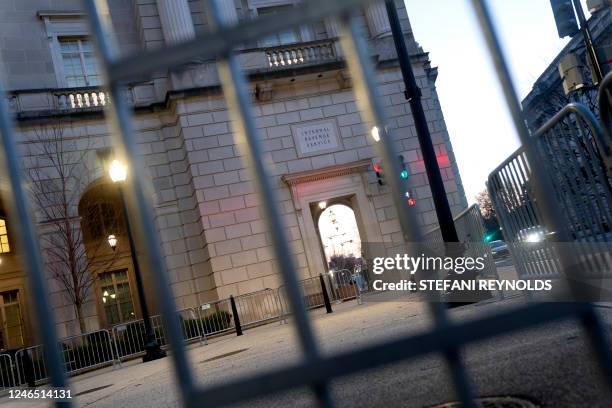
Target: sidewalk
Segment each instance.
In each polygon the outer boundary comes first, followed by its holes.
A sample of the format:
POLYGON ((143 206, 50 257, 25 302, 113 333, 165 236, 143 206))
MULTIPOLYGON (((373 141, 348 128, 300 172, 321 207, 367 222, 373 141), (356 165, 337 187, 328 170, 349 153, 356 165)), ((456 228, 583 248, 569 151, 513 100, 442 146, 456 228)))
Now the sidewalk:
MULTIPOLYGON (((585 340, 575 322, 561 322, 525 332, 516 333, 469 347, 465 354, 467 365, 479 395, 506 395, 525 396, 555 407, 577 406, 599 407, 612 406, 612 400, 599 382, 598 371, 591 361, 585 340)), ((332 387, 338 406, 357 407, 373 406, 372 400, 381 406, 427 406, 456 399, 449 381, 443 360, 437 356, 426 356, 412 361, 398 363, 386 368, 367 371, 334 381, 332 387)), ((189 359, 200 384, 211 385, 257 372, 295 363, 300 357, 292 325, 274 323, 246 331, 242 337, 231 335, 211 340, 208 346, 192 346, 188 351, 189 359)), ((372 302, 360 306, 353 302, 334 305, 334 314, 326 315, 322 309, 310 313, 323 354, 359 347, 410 333, 420 332, 431 327, 423 304, 407 302, 372 302)), ((144 364, 139 360, 126 364, 120 369, 107 369, 72 378, 72 390, 77 406, 108 407, 155 407, 180 406, 171 360, 169 358, 144 364)), ((314 405, 308 389, 288 392, 245 404, 250 407, 285 406, 289 407, 314 405)), ((517 306, 522 300, 516 297, 499 302, 473 305, 450 311, 454 321, 471 318, 517 306)), ((6 396, 0 400, 2 407, 25 407, 48 406, 44 403, 11 402, 6 396)), ((612 309, 602 308, 608 333, 612 327, 612 309)))

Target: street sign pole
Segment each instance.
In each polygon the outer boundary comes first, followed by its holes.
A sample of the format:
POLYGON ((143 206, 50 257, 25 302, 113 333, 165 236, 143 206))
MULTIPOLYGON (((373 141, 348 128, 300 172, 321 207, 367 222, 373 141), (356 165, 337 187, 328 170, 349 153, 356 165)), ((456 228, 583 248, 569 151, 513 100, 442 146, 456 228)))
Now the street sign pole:
POLYGON ((428 179, 432 193, 435 208, 442 235, 444 242, 459 242, 458 237, 443 181, 421 100, 422 95, 414 75, 396 7, 394 0, 386 0, 385 2, 400 66, 406 89, 405 94, 411 109, 428 179))

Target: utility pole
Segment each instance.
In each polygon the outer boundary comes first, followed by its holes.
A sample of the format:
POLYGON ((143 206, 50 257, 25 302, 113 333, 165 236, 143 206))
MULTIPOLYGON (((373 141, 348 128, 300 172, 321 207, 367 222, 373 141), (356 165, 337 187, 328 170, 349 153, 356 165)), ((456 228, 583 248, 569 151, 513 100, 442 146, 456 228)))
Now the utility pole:
POLYGON ((595 78, 597 82, 596 85, 602 82, 603 76, 603 71, 592 40, 592 37, 580 0, 573 0, 574 5, 577 14, 581 32, 583 37, 587 52, 591 61, 593 68, 595 78))
POLYGON ((443 181, 421 100, 422 95, 414 75, 396 7, 394 0, 386 0, 385 3, 401 70, 405 85, 405 96, 409 102, 415 125, 416 130, 424 161, 426 171, 431 189, 438 221, 444 242, 455 242, 459 241, 450 207, 444 186, 443 181))

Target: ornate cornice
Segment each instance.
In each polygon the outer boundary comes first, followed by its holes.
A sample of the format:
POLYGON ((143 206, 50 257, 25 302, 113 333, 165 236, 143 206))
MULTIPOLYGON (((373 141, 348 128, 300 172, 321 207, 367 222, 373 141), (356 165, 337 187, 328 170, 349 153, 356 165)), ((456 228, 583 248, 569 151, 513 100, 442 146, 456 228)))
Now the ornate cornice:
POLYGON ((291 174, 284 175, 280 178, 289 186, 293 186, 302 183, 322 180, 345 175, 362 172, 371 166, 371 159, 365 159, 365 160, 327 167, 321 169, 305 171, 291 174))

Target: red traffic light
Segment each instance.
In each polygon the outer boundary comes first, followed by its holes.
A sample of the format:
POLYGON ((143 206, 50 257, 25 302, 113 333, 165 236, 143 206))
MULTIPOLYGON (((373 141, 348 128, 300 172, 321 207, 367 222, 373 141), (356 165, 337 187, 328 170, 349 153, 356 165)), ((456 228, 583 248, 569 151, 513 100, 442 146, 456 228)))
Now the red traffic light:
POLYGON ((415 206, 417 202, 417 200, 416 199, 411 197, 411 198, 408 199, 407 202, 409 206, 415 206))
POLYGON ((381 164, 377 162, 376 161, 373 165, 373 167, 374 171, 378 173, 381 172, 382 168, 381 164))

